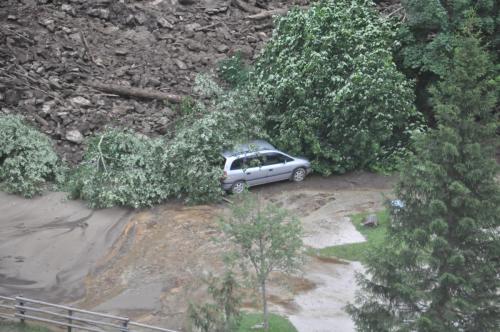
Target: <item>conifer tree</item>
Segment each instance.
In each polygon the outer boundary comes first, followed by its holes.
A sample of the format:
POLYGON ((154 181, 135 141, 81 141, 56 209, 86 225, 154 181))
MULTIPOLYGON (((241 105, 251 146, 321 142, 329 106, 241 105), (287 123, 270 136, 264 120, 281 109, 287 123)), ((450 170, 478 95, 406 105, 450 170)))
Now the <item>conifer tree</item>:
POLYGON ((362 288, 354 304, 347 307, 360 331, 498 331, 500 312, 499 302, 500 266, 500 190, 496 176, 499 168, 493 156, 498 140, 494 130, 498 127, 498 115, 493 112, 498 94, 499 79, 495 76, 493 63, 477 37, 469 35, 455 38, 448 75, 430 90, 439 125, 417 141, 416 153, 403 172, 396 192, 404 207, 392 211, 392 222, 386 242, 370 256, 366 275, 357 277, 362 288))

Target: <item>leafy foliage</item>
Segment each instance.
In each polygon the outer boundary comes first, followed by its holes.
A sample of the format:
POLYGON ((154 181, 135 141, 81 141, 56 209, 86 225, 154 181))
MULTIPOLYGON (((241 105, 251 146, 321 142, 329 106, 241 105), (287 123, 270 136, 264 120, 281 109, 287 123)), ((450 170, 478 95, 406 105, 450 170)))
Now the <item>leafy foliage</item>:
POLYGON ((216 94, 214 100, 200 116, 189 121, 183 122, 176 135, 169 143, 161 160, 166 178, 173 179, 171 186, 174 194, 178 196, 186 196, 189 202, 203 202, 218 199, 222 192, 220 185, 224 160, 220 153, 240 142, 248 140, 256 136, 263 136, 261 125, 262 120, 259 112, 249 113, 248 110, 256 108, 255 97, 252 92, 242 93, 237 89, 226 93, 216 94))
POLYGON ((228 59, 223 60, 219 62, 219 77, 229 84, 230 87, 234 87, 241 86, 248 82, 250 75, 250 70, 248 66, 246 66, 242 58, 241 53, 236 53, 235 55, 228 59))
POLYGON ((248 194, 243 196, 241 201, 232 208, 232 213, 230 217, 222 221, 222 228, 227 237, 239 248, 237 252, 243 267, 251 265, 255 273, 257 282, 261 290, 263 306, 264 328, 267 332, 269 326, 266 291, 266 283, 270 273, 277 270, 287 273, 295 271, 302 262, 303 243, 301 238, 302 232, 301 225, 297 218, 290 216, 287 211, 271 204, 261 207, 258 200, 248 194))
POLYGON ((498 114, 492 113, 500 87, 494 78, 492 62, 476 37, 468 35, 455 40, 447 76, 431 90, 439 127, 419 140, 415 156, 410 159, 397 188, 397 195, 405 204, 394 216, 388 239, 369 259, 367 274, 359 279, 363 292, 359 294, 357 305, 351 305, 349 309, 359 330, 395 331, 496 331, 498 327, 499 308, 500 238, 500 188, 495 179, 498 169, 494 156, 498 140, 494 132, 498 124, 498 114))
POLYGON ((150 206, 166 198, 170 193, 169 184, 162 174, 157 161, 163 152, 163 144, 161 140, 154 140, 129 132, 118 129, 109 128, 102 133, 90 139, 82 162, 71 175, 68 186, 72 197, 87 200, 91 207, 109 207, 117 205, 136 207, 150 206))
POLYGON ((83 163, 79 165, 70 177, 69 187, 72 198, 81 198, 88 201, 91 207, 108 207, 118 205, 137 207, 151 206, 169 197, 181 197, 190 202, 203 202, 220 199, 222 192, 220 181, 224 161, 221 152, 261 131, 259 112, 248 116, 245 111, 256 105, 252 94, 241 94, 237 90, 225 93, 211 80, 205 77, 197 79, 201 91, 213 96, 214 102, 206 106, 193 100, 184 102, 183 107, 190 110, 184 112, 175 136, 167 142, 162 139, 152 139, 119 129, 110 129, 94 137, 88 142, 83 163))
POLYGON ((403 66, 419 83, 417 90, 418 101, 417 105, 422 112, 427 115, 430 121, 434 121, 434 115, 427 91, 428 87, 447 74, 453 49, 452 43, 455 36, 472 28, 480 32, 492 51, 498 53, 500 49, 500 18, 498 1, 492 0, 456 0, 452 1, 438 0, 429 1, 415 0, 402 0, 407 19, 399 31, 403 44, 399 55, 403 66))
POLYGON ((221 279, 213 278, 209 281, 208 291, 211 296, 214 303, 208 303, 201 306, 190 304, 189 310, 189 317, 195 327, 202 332, 210 332, 214 331, 223 332, 231 332, 236 330, 240 323, 241 319, 240 307, 241 301, 237 294, 239 287, 237 280, 232 272, 227 271, 221 279))
POLYGON ((378 16, 369 0, 341 1, 322 1, 305 11, 297 9, 277 21, 277 26, 273 36, 256 66, 255 83, 262 98, 267 119, 266 128, 274 143, 292 153, 307 156, 312 160, 313 168, 323 174, 334 172, 343 172, 357 168, 370 167, 382 163, 404 149, 417 116, 413 103, 414 97, 411 84, 396 69, 390 50, 394 37, 389 24, 378 16))
POLYGON ((59 159, 54 151, 50 140, 44 135, 24 123, 21 117, 9 115, 0 116, 0 179, 6 191, 20 194, 26 197, 31 197, 42 192, 49 181, 57 180, 62 174, 62 166, 59 159))

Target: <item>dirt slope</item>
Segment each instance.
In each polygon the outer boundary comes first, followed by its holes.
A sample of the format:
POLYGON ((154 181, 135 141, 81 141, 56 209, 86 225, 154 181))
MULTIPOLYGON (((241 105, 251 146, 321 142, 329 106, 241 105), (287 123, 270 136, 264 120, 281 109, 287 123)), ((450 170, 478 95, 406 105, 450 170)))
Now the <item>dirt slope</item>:
POLYGON ((69 161, 76 162, 81 156, 81 139, 109 124, 130 128, 147 135, 159 135, 171 132, 173 126, 169 126, 176 115, 177 106, 164 101, 123 97, 90 88, 89 83, 114 84, 127 87, 142 88, 179 95, 190 95, 195 75, 215 68, 218 61, 240 51, 248 62, 255 58, 270 34, 272 26, 271 19, 257 20, 248 19, 249 15, 265 11, 262 7, 283 8, 295 4, 304 4, 309 1, 280 1, 180 0, 153 0, 147 1, 119 0, 2 0, 0 6, 0 113, 24 114, 30 122, 55 139, 57 151, 69 161))

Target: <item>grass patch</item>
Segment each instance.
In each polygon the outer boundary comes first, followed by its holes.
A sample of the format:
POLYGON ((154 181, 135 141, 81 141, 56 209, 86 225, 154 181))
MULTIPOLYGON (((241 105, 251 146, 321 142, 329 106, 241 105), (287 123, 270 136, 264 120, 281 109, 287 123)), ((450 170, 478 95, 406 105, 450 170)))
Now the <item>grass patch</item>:
POLYGON ((370 213, 362 213, 351 216, 351 221, 355 227, 367 240, 367 242, 340 245, 323 248, 318 250, 312 249, 309 251, 311 255, 319 256, 320 258, 325 257, 335 257, 347 260, 366 262, 366 254, 372 246, 384 243, 390 216, 387 210, 383 210, 376 213, 379 223, 378 227, 364 227, 362 224, 365 218, 370 213))
POLYGON ((3 332, 53 332, 53 331, 47 328, 26 323, 25 324, 10 322, 4 322, 0 321, 0 331, 3 332))
MULTIPOLYGON (((269 332, 297 332, 296 328, 293 326, 287 318, 277 315, 273 314, 269 314, 269 332)), ((252 327, 263 322, 262 315, 263 314, 243 313, 242 320, 238 332, 254 332, 265 331, 262 329, 252 329, 252 327)))

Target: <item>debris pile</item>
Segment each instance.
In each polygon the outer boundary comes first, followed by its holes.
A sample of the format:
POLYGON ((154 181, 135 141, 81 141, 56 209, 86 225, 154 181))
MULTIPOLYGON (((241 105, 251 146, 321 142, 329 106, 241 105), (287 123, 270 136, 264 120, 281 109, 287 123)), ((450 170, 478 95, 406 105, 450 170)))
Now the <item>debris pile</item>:
POLYGON ((216 68, 217 62, 239 52, 246 61, 251 62, 256 58, 272 31, 272 15, 284 14, 291 5, 305 6, 310 1, 220 0, 157 0, 145 1, 123 0, 5 0, 0 3, 0 96, 0 114, 23 114, 29 122, 54 139, 57 152, 72 164, 81 160, 83 139, 107 125, 126 127, 149 136, 164 135, 172 131, 176 116, 177 105, 184 96, 192 94, 191 88, 197 73, 206 72, 216 68))

